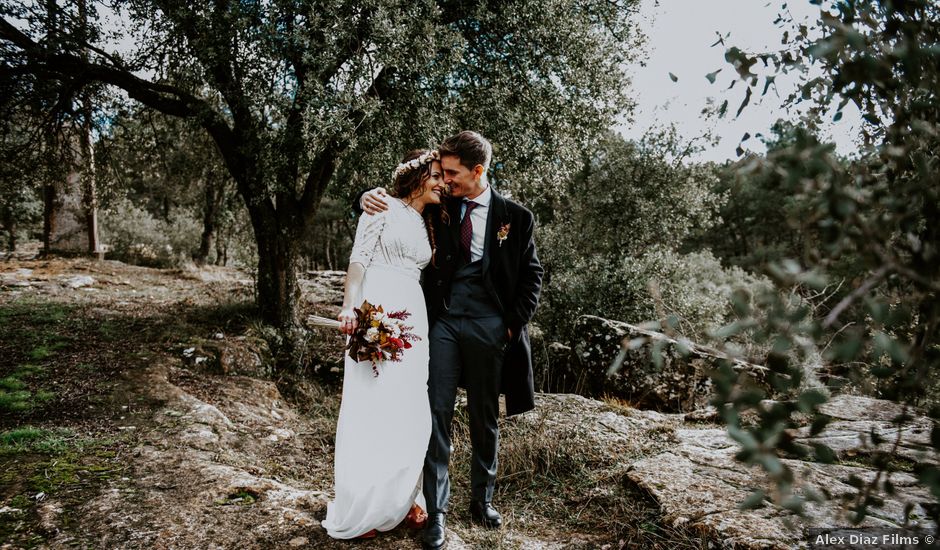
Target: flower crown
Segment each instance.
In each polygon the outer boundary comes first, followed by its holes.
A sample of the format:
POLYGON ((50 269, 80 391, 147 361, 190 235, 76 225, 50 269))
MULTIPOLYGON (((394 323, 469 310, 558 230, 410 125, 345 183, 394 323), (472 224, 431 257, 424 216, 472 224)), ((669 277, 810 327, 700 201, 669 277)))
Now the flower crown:
POLYGON ((402 175, 412 170, 436 160, 440 160, 440 154, 438 150, 432 150, 423 154, 416 158, 398 165, 393 172, 392 177, 393 181, 402 175))

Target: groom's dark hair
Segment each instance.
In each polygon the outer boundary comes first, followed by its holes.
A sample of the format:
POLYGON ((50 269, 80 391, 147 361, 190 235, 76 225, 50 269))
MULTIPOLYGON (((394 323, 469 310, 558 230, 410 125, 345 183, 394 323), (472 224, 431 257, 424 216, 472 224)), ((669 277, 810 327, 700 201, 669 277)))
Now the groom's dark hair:
POLYGON ((478 133, 473 131, 463 131, 445 139, 439 147, 439 152, 441 156, 453 155, 458 157, 462 165, 471 170, 478 164, 484 166, 484 173, 488 171, 492 155, 492 145, 488 140, 478 133))

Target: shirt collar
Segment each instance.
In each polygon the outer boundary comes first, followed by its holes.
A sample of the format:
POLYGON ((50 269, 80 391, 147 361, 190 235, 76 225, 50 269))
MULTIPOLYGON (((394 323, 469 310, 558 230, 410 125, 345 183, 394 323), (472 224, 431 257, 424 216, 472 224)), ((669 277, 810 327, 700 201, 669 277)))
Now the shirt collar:
MULTIPOLYGON (((490 202, 492 197, 492 193, 490 185, 488 185, 481 194, 471 201, 475 202, 479 206, 487 207, 490 202)), ((466 202, 471 199, 465 199, 464 203, 466 202)))

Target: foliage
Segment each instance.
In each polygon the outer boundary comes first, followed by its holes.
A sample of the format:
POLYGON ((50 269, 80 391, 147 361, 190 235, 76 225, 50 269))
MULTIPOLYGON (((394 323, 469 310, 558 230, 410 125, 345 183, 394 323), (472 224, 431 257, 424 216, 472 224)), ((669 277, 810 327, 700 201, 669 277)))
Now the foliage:
POLYGON ((575 329, 579 315, 600 315, 607 318, 637 322, 646 319, 674 317, 679 328, 688 335, 701 338, 731 320, 732 311, 729 303, 733 290, 744 287, 755 295, 765 289, 767 283, 737 268, 724 268, 712 254, 706 251, 683 254, 663 245, 654 245, 638 256, 590 256, 576 260, 568 267, 553 272, 551 288, 547 291, 539 319, 554 337, 570 343, 576 335, 575 329))
POLYGON ((21 239, 23 232, 35 228, 41 219, 42 211, 42 204, 36 189, 22 185, 20 181, 8 184, 9 180, 2 177, 0 185, 0 226, 7 234, 7 248, 11 251, 15 249, 17 241, 21 239))
POLYGON ((27 383, 27 380, 31 380, 39 369, 31 365, 20 365, 9 375, 0 380, 0 411, 7 413, 17 413, 26 412, 50 400, 55 396, 52 392, 42 389, 35 389, 36 383, 27 383))
POLYGON ((338 199, 328 195, 322 201, 317 218, 308 230, 308 237, 304 239, 302 253, 304 259, 309 269, 345 270, 348 263, 356 228, 356 220, 351 213, 348 199, 338 199))
MULTIPOLYGON (((796 413, 810 414, 813 434, 823 431, 829 419, 817 411, 827 392, 804 387, 802 362, 816 354, 859 375, 880 379, 876 395, 902 402, 907 408, 927 405, 931 418, 940 419, 940 411, 931 395, 940 362, 940 300, 940 227, 935 222, 940 216, 940 142, 940 8, 932 1, 846 0, 820 10, 819 36, 781 15, 780 24, 794 26, 783 34, 783 51, 754 54, 731 47, 726 55, 745 87, 742 110, 763 81, 766 86, 781 71, 801 74, 800 88, 788 97, 785 104, 811 103, 810 116, 817 120, 834 108, 837 122, 849 101, 861 111, 866 122, 862 137, 869 144, 853 162, 836 158, 833 145, 818 141, 810 124, 793 129, 790 139, 763 157, 750 158, 738 164, 737 174, 760 181, 759 186, 779 189, 799 207, 785 210, 788 225, 804 227, 813 240, 766 268, 779 290, 820 293, 843 277, 845 257, 850 258, 857 276, 816 309, 790 292, 766 294, 754 308, 748 299, 733 301, 738 319, 715 334, 724 340, 745 335, 770 347, 763 361, 774 373, 772 383, 784 397, 771 406, 760 403, 765 394, 725 364, 715 372, 716 405, 723 413, 730 435, 742 445, 738 458, 764 467, 775 486, 767 498, 796 513, 806 513, 806 502, 825 499, 822 488, 807 487, 778 457, 783 452, 831 463, 835 452, 822 445, 811 448, 795 445, 784 433, 797 426, 796 413), (742 427, 741 413, 755 409, 760 419, 756 426, 742 427), (768 74, 761 79, 754 72, 763 66, 768 74)), ((879 493, 896 491, 890 479, 898 442, 872 457, 880 475, 846 481, 858 490, 847 503, 853 523, 861 522, 880 505, 879 493)), ((913 466, 914 473, 935 497, 940 497, 940 471, 931 455, 913 466)), ((931 439, 935 451, 940 449, 940 428, 935 427, 931 439)), ((911 417, 903 413, 892 422, 902 427, 911 417)), ((937 521, 940 507, 930 506, 931 519, 937 521)), ((761 491, 747 505, 759 505, 761 491)))
POLYGON ((63 176, 55 163, 59 159, 55 156, 49 157, 47 148, 35 146, 31 141, 23 124, 23 115, 21 111, 6 114, 12 118, 0 123, 0 229, 7 233, 6 247, 12 251, 23 231, 29 232, 41 220, 42 204, 39 190, 44 179, 63 176))
MULTIPOLYGON (((146 224, 160 231, 161 225, 176 232, 162 237, 154 234, 133 236, 126 233, 135 229, 125 221, 104 219, 102 224, 121 235, 118 243, 108 243, 124 261, 142 260, 152 265, 178 263, 187 252, 196 262, 205 262, 214 257, 216 263, 223 264, 230 258, 251 258, 251 254, 237 250, 245 239, 238 233, 247 231, 244 208, 237 200, 232 181, 214 144, 200 129, 187 120, 168 117, 140 108, 121 110, 98 141, 99 189, 105 216, 125 216, 125 211, 131 204, 149 217, 146 224), (130 253, 128 246, 136 244, 163 245, 176 240, 174 257, 157 258, 154 252, 139 254, 130 253), (191 225, 181 217, 187 215, 202 222, 202 232, 194 236, 188 231, 185 236, 194 238, 193 242, 180 242, 182 225, 191 225), (127 238, 137 238, 138 243, 128 243, 127 238)), ((149 230, 142 226, 137 233, 145 233, 149 230)))
MULTIPOLYGON (((751 271, 761 271, 764 265, 790 257, 797 257, 819 245, 819 236, 808 219, 808 207, 800 194, 789 186, 780 184, 778 178, 746 170, 753 157, 749 156, 739 161, 719 168, 712 191, 724 198, 719 210, 720 221, 695 235, 689 245, 694 248, 707 247, 724 261, 751 271)), ((798 126, 780 119, 772 128, 772 136, 764 138, 769 155, 795 144, 799 133, 798 126)))
POLYGON ((554 243, 548 253, 570 249, 578 255, 595 253, 640 255, 648 246, 664 242, 680 244, 693 234, 711 227, 718 221, 717 213, 722 197, 711 190, 717 181, 717 168, 709 164, 694 164, 686 162, 693 149, 672 129, 648 133, 638 142, 628 141, 616 134, 608 134, 582 158, 580 170, 567 180, 562 191, 534 198, 531 202, 545 228, 543 232, 546 241, 554 243))
POLYGON ((703 335, 710 329, 725 322, 730 309, 727 303, 734 282, 757 288, 758 280, 739 270, 725 270, 707 250, 685 255, 677 251, 683 241, 720 221, 716 213, 723 197, 711 191, 717 181, 716 166, 684 163, 690 150, 672 130, 650 134, 637 143, 609 133, 584 161, 583 168, 566 183, 563 193, 544 197, 533 205, 543 224, 540 228, 540 255, 548 274, 538 321, 552 339, 570 343, 577 335, 577 318, 584 314, 633 321, 674 314, 691 333, 703 335), (657 311, 656 299, 661 299, 666 311, 657 311))
POLYGON ((89 84, 117 87, 147 107, 195 122, 212 137, 249 212, 258 252, 258 299, 263 318, 296 340, 299 287, 296 280, 299 243, 315 218, 321 199, 328 190, 338 197, 388 181, 390 170, 405 149, 437 143, 444 135, 466 127, 477 129, 492 139, 498 151, 492 177, 522 191, 538 193, 561 182, 581 150, 631 105, 623 83, 625 62, 635 57, 642 35, 631 25, 637 1, 528 1, 508 3, 422 1, 403 4, 387 1, 302 0, 268 3, 218 3, 207 6, 186 2, 137 0, 127 3, 87 2, 87 24, 75 25, 76 18, 58 17, 65 9, 54 2, 4 2, 0 3, 0 41, 4 74, 17 74, 26 86, 50 85, 59 89, 80 89, 89 84), (109 39, 127 38, 131 28, 136 50, 119 54, 106 51, 95 14, 106 5, 131 22, 109 39), (557 178, 527 178, 532 173, 556 174, 557 178))
POLYGON ((177 266, 191 260, 199 239, 201 229, 192 212, 181 208, 171 208, 166 218, 157 218, 148 211, 126 199, 112 200, 110 205, 101 212, 102 228, 102 239, 109 244, 109 255, 120 260, 141 265, 160 267, 177 266))

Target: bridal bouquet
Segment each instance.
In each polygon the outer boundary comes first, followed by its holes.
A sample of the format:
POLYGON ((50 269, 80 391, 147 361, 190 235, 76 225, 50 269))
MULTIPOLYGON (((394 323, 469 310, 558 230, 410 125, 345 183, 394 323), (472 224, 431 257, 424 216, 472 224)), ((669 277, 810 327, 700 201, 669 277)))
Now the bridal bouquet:
MULTIPOLYGON (((421 338, 410 332, 414 327, 405 324, 405 320, 412 314, 405 310, 386 313, 381 305, 376 306, 365 300, 360 308, 355 308, 358 323, 356 331, 352 334, 347 345, 349 356, 357 361, 369 360, 372 364, 374 376, 378 376, 377 364, 384 361, 400 362, 403 351, 412 347, 411 342, 421 338)), ((315 316, 310 316, 307 321, 314 326, 323 326, 331 328, 340 328, 340 322, 334 319, 315 316)))

